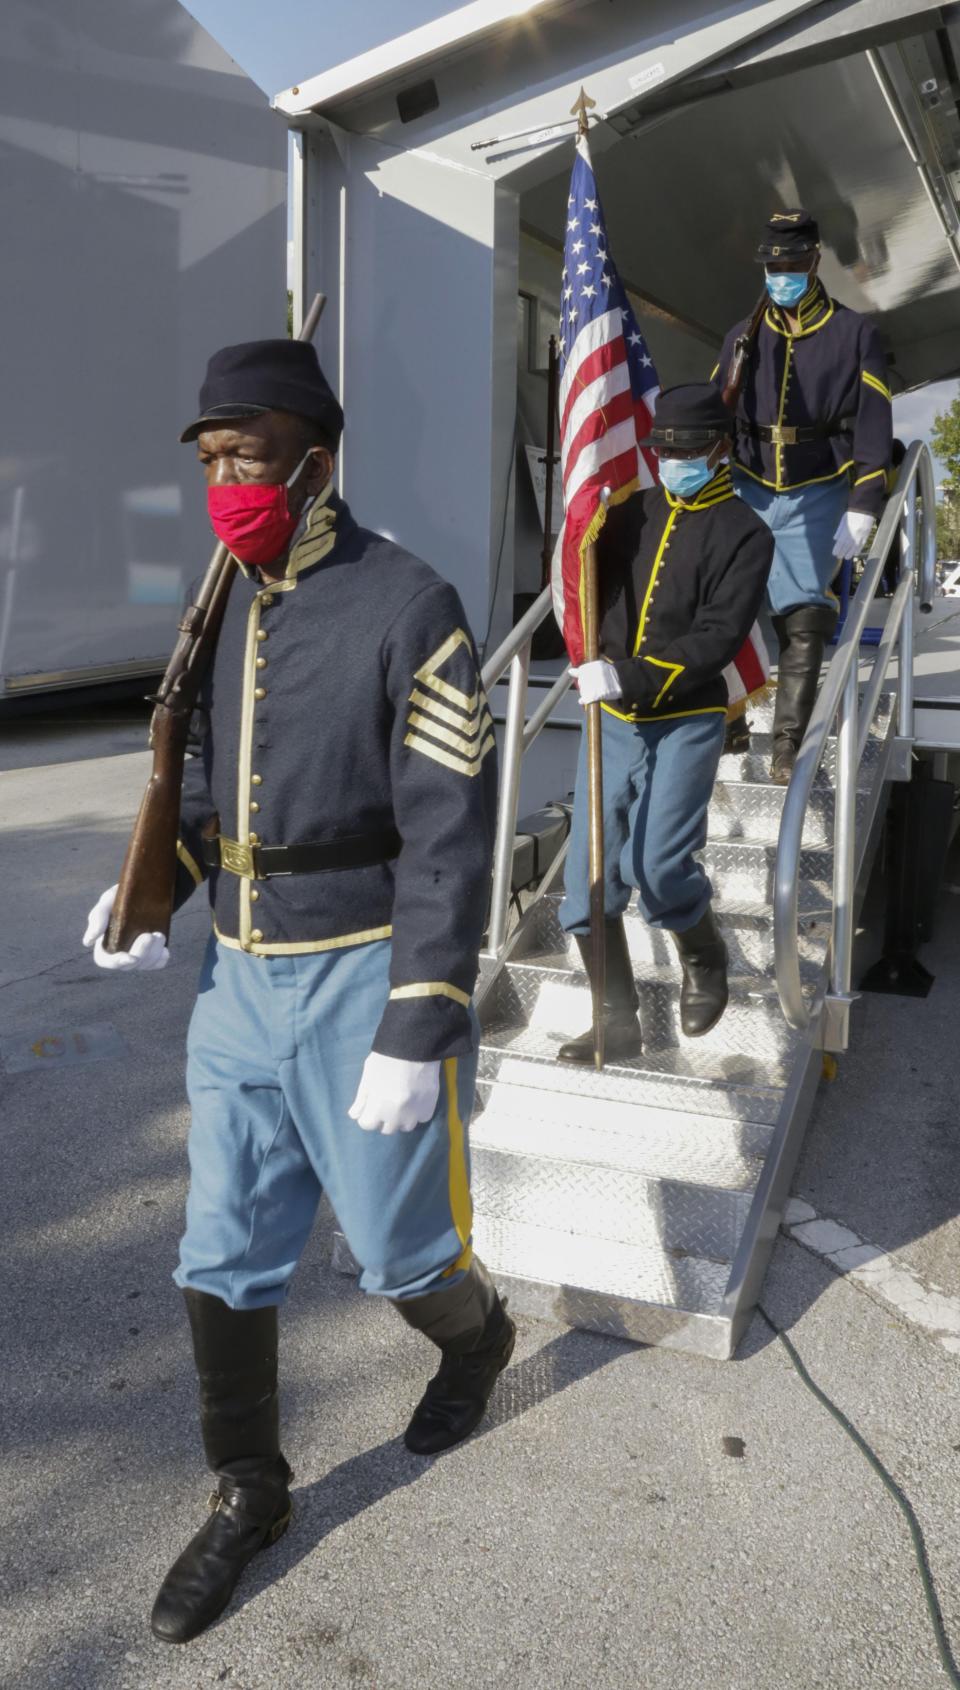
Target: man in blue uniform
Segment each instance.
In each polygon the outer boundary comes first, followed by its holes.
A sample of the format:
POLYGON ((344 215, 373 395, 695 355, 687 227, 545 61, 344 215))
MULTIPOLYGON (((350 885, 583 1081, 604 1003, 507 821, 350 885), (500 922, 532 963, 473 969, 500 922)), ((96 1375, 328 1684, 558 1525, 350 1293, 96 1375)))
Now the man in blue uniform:
MULTIPOLYGON (((691 383, 661 392, 649 440, 659 458, 660 484, 611 503, 597 541, 601 657, 576 669, 581 705, 601 701, 605 869, 605 1047, 610 1063, 638 1057, 642 1050, 639 1002, 622 919, 633 892, 649 925, 672 932, 681 963, 680 1023, 686 1037, 701 1037, 715 1026, 727 1004, 726 948, 712 909, 710 880, 695 854, 706 842, 706 818, 722 748, 728 694, 723 672, 744 644, 761 604, 773 553, 772 536, 735 494, 728 465, 730 416, 715 386, 691 383)), ((588 974, 591 968, 586 741, 582 736, 561 922, 575 938, 588 974)), ((593 1028, 559 1048, 561 1062, 593 1063, 593 1028)))
MULTIPOLYGON (((882 507, 891 449, 891 403, 886 358, 874 324, 829 296, 818 278, 820 243, 817 222, 805 210, 777 212, 769 219, 756 254, 764 268, 770 303, 748 357, 736 415, 733 473, 736 490, 771 529, 776 548, 767 594, 780 650, 773 734, 772 779, 788 783, 815 701, 825 644, 836 628, 838 604, 830 585, 839 563, 863 552, 882 507)), ((713 378, 723 388, 744 322, 735 326, 727 336, 713 378)))
MULTIPOLYGON (((487 899, 496 799, 495 736, 458 594, 427 565, 357 524, 331 482, 343 417, 309 344, 269 340, 224 349, 211 359, 197 417, 181 438, 198 444, 213 528, 240 561, 201 702, 195 757, 188 760, 182 802, 178 906, 206 879, 215 921, 188 1037, 191 1181, 176 1281, 185 1293, 199 1378, 204 1449, 218 1482, 210 1518, 167 1574, 152 1615, 156 1636, 186 1642, 223 1610, 249 1557, 284 1531, 290 1517, 289 1468, 279 1448, 276 1318, 325 1190, 361 1269, 361 1287, 391 1300, 405 1320, 439 1346, 442 1361, 405 1433, 409 1449, 431 1455, 458 1442, 476 1426, 514 1343, 514 1328, 472 1247, 467 1128, 473 1097, 478 1037, 471 1003, 487 899)), ((115 887, 92 910, 85 939, 103 968, 162 967, 168 955, 162 934, 142 934, 126 954, 110 955, 103 944, 115 887)))

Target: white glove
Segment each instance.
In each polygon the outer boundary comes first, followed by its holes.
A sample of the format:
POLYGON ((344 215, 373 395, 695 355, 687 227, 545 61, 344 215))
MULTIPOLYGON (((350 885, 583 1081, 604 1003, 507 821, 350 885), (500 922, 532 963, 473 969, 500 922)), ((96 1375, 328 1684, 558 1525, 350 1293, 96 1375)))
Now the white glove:
POLYGON ((371 1052, 365 1062, 356 1096, 348 1114, 362 1129, 390 1134, 411 1131, 418 1125, 431 1119, 437 1108, 440 1086, 440 1062, 415 1062, 371 1052))
POLYGON ((833 555, 840 560, 851 559, 858 556, 864 551, 875 522, 874 517, 868 513, 856 511, 849 511, 844 514, 837 528, 833 541, 833 555))
POLYGON ((127 971, 153 971, 165 967, 169 959, 169 951, 162 933, 143 933, 135 939, 129 952, 109 952, 104 949, 103 941, 109 925, 117 889, 116 884, 103 893, 89 914, 83 941, 85 948, 93 947, 94 962, 104 970, 127 971))
POLYGON ((604 658, 582 664, 578 667, 572 666, 569 671, 578 684, 580 703, 583 707, 596 702, 607 701, 622 697, 622 688, 613 664, 604 658))

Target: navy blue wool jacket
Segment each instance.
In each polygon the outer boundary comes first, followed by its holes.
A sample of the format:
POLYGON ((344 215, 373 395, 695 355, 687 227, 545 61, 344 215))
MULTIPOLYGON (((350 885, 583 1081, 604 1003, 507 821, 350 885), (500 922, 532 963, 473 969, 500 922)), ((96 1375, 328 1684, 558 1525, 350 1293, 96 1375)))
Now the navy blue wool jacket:
POLYGON ((752 628, 761 604, 774 552, 774 537, 759 517, 734 493, 730 471, 725 463, 693 500, 680 500, 661 486, 634 492, 620 504, 611 504, 598 538, 601 655, 613 662, 623 691, 619 707, 606 702, 601 708, 628 721, 652 721, 726 710, 729 697, 723 671, 733 661, 752 628))
MULTIPOLYGON (((735 459, 739 469, 779 492, 847 476, 850 482, 849 509, 879 516, 885 497, 885 480, 892 448, 892 411, 886 359, 877 329, 871 320, 830 298, 816 278, 799 306, 800 330, 791 334, 782 311, 771 303, 749 355, 737 412, 735 459), (784 444, 756 437, 750 425, 821 430, 816 438, 784 444)), ((734 342, 746 326, 746 319, 729 331, 712 378, 723 387, 734 353, 734 342)))
POLYGON ((187 759, 182 806, 177 906, 206 878, 219 941, 259 957, 320 952, 392 938, 391 993, 372 1048, 384 1054, 424 1061, 465 1054, 472 1044, 469 1013, 487 904, 497 791, 495 735, 458 593, 425 564, 385 538, 359 527, 341 499, 315 504, 278 584, 264 584, 253 569, 238 569, 195 721, 194 756, 187 759), (400 854, 370 866, 256 879, 231 845, 292 846, 391 830, 400 834, 400 854), (206 865, 210 837, 220 833, 222 854, 240 864, 241 872, 206 865))

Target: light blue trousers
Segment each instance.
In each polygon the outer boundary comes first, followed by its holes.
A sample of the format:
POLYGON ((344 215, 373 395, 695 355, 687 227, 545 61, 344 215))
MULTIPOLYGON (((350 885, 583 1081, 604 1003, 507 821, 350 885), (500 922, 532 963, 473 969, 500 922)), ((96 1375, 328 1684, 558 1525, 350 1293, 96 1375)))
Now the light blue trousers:
MULTIPOLYGON (((654 723, 628 723, 602 710, 605 909, 608 919, 623 914, 635 888, 641 913, 652 927, 682 932, 697 924, 705 912, 713 892, 705 870, 692 854, 706 843, 706 818, 724 740, 725 717, 722 711, 654 723)), ((588 795, 586 729, 581 738, 561 922, 566 931, 583 934, 589 931, 588 795)))
POLYGON ((833 538, 848 505, 849 486, 845 474, 832 481, 814 484, 789 492, 778 493, 734 469, 733 476, 736 493, 758 514, 774 535, 775 551, 767 589, 771 613, 779 616, 802 606, 824 604, 836 608, 837 598, 829 588, 839 565, 833 553, 833 538))
POLYGON ((210 941, 188 1037, 187 1086, 193 1115, 189 1138, 190 1186, 176 1284, 216 1295, 233 1308, 246 1309, 281 1303, 310 1232, 323 1190, 362 1269, 360 1284, 367 1292, 398 1298, 453 1285, 468 1260, 472 1219, 467 1131, 474 1093, 477 1053, 442 1063, 440 1101, 433 1119, 410 1132, 389 1135, 363 1130, 347 1116, 389 992, 390 944, 385 941, 317 954, 259 958, 210 941))

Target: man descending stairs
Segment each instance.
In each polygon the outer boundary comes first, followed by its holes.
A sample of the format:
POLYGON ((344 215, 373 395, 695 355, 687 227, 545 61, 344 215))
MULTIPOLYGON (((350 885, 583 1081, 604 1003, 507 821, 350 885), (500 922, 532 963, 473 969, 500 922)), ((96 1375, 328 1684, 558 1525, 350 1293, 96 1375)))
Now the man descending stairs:
MULTIPOLYGON (((507 960, 482 995, 478 1108, 471 1130, 476 1243, 516 1311, 558 1318, 579 1326, 720 1357, 732 1353, 756 1294, 822 1064, 821 1053, 785 1023, 775 988, 772 898, 778 831, 786 789, 771 782, 772 702, 751 708, 751 750, 722 756, 708 816, 709 844, 696 855, 713 888, 717 923, 728 952, 729 1003, 720 1021, 694 1040, 683 1031, 682 985, 671 935, 645 923, 635 905, 624 911, 625 985, 637 995, 643 1051, 610 1059, 602 1071, 557 1060, 562 1044, 589 1020, 590 991, 574 945, 563 928, 559 892, 548 890, 529 908, 515 933, 507 960)), ((832 889, 836 743, 831 740, 814 785, 805 820, 799 897, 800 949, 805 990, 812 998, 824 990, 832 889)), ((862 864, 879 818, 894 734, 889 697, 882 696, 867 739, 857 797, 858 864, 862 864)))
MULTIPOLYGON (((775 551, 768 529, 734 493, 728 466, 730 418, 719 392, 711 384, 686 384, 662 392, 649 438, 639 443, 657 451, 660 484, 613 498, 597 543, 600 658, 575 669, 582 705, 601 702, 604 809, 605 949, 604 1045, 609 1061, 639 1057, 644 1042, 622 917, 634 893, 648 925, 671 933, 681 965, 680 1019, 686 1037, 703 1038, 717 1024, 727 1005, 727 952, 712 909, 710 880, 694 852, 705 843, 707 810, 723 745, 728 688, 723 673, 751 632, 775 551)), ((591 969, 586 734, 582 737, 561 923, 575 937, 587 972, 591 969)), ((577 1064, 593 1062, 593 1029, 561 1045, 559 1061, 577 1064)))

